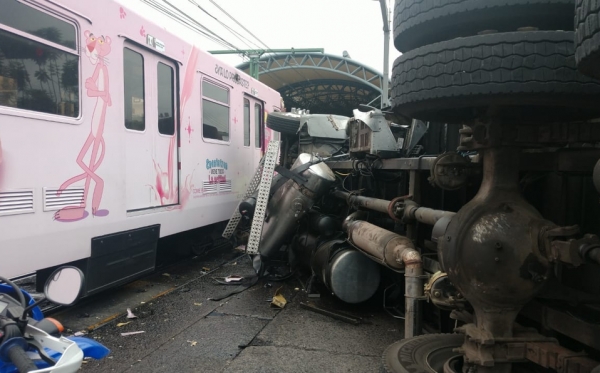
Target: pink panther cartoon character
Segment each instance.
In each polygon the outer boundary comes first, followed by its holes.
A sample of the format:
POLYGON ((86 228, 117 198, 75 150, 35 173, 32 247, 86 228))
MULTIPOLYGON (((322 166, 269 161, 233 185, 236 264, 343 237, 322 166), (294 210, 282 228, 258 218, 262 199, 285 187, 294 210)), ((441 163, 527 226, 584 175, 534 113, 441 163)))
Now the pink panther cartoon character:
POLYGON ((103 136, 107 107, 112 105, 109 89, 109 76, 105 59, 111 50, 111 39, 107 36, 96 36, 87 29, 84 33, 86 39, 84 49, 87 57, 95 68, 92 76, 86 79, 85 84, 88 97, 95 97, 96 101, 91 121, 91 130, 77 157, 76 162, 84 172, 71 178, 64 182, 59 188, 56 195, 59 195, 72 184, 85 179, 84 195, 81 204, 65 207, 55 213, 54 218, 59 221, 74 221, 82 219, 88 216, 85 206, 92 179, 95 184, 92 201, 92 215, 97 216, 108 216, 108 210, 99 209, 104 187, 104 181, 95 172, 101 164, 105 154, 105 144, 103 136), (82 161, 91 148, 89 166, 82 161))

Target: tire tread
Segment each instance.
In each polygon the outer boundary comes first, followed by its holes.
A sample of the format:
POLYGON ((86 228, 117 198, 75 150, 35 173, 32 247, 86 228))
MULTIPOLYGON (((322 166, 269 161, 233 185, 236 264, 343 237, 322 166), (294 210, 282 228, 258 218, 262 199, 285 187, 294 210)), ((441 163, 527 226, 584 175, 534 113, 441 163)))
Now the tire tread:
POLYGON ((516 31, 516 27, 529 26, 536 26, 543 30, 573 30, 573 0, 395 0, 393 25, 394 37, 394 44, 399 51, 405 52, 427 44, 447 40, 456 37, 471 36, 484 29, 497 29, 501 31, 516 31), (514 18, 519 15, 518 21, 514 18))
MULTIPOLYGON (((392 100, 394 108, 409 115, 413 114, 412 105, 438 99, 451 98, 468 98, 473 97, 493 104, 494 95, 520 95, 518 104, 527 105, 527 98, 546 99, 548 105, 556 104, 553 95, 591 96, 600 99, 600 82, 577 72, 573 55, 573 32, 546 31, 493 34, 462 38, 430 45, 416 49, 401 56, 396 60, 393 67, 392 100)), ((466 101, 462 105, 468 106, 470 102, 466 101)))
POLYGON ((576 0, 575 13, 575 34, 574 39, 576 47, 575 54, 576 64, 581 72, 600 79, 600 2, 596 0, 576 0))

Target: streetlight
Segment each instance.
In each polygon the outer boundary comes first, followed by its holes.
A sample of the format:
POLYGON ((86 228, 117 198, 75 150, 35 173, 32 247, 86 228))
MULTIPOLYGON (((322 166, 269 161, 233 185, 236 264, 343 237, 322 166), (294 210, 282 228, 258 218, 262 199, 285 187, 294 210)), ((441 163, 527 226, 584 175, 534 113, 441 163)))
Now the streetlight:
POLYGON ((380 3, 384 28, 383 26, 384 36, 384 53, 383 84, 382 91, 381 108, 383 108, 390 105, 388 94, 389 68, 389 47, 390 31, 388 17, 388 11, 387 7, 386 0, 373 0, 375 1, 379 1, 380 3))

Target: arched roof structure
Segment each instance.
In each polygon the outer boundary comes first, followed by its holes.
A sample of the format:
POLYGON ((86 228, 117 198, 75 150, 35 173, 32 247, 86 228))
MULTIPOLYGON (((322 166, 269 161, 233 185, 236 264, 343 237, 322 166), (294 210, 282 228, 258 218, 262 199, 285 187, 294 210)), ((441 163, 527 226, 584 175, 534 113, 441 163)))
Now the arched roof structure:
MULTIPOLYGON (((280 92, 288 112, 292 107, 306 109, 313 113, 332 114, 352 116, 352 110, 357 108, 359 104, 369 104, 376 107, 380 107, 383 78, 381 73, 352 59, 321 53, 293 53, 263 55, 260 59, 259 80, 263 83, 280 92)), ((247 62, 236 67, 248 74, 251 63, 247 62)))

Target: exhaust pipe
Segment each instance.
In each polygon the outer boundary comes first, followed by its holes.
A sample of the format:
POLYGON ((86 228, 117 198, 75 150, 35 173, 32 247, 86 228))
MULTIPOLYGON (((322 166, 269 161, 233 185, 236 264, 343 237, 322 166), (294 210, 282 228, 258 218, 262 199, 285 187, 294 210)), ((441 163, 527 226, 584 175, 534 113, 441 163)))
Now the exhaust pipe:
POLYGON ((422 327, 422 317, 419 307, 419 301, 423 299, 424 293, 423 272, 421 256, 409 239, 364 221, 354 220, 354 216, 349 216, 344 223, 343 228, 347 232, 349 242, 358 249, 375 261, 395 271, 404 271, 405 281, 405 338, 409 338, 420 334, 422 327))

